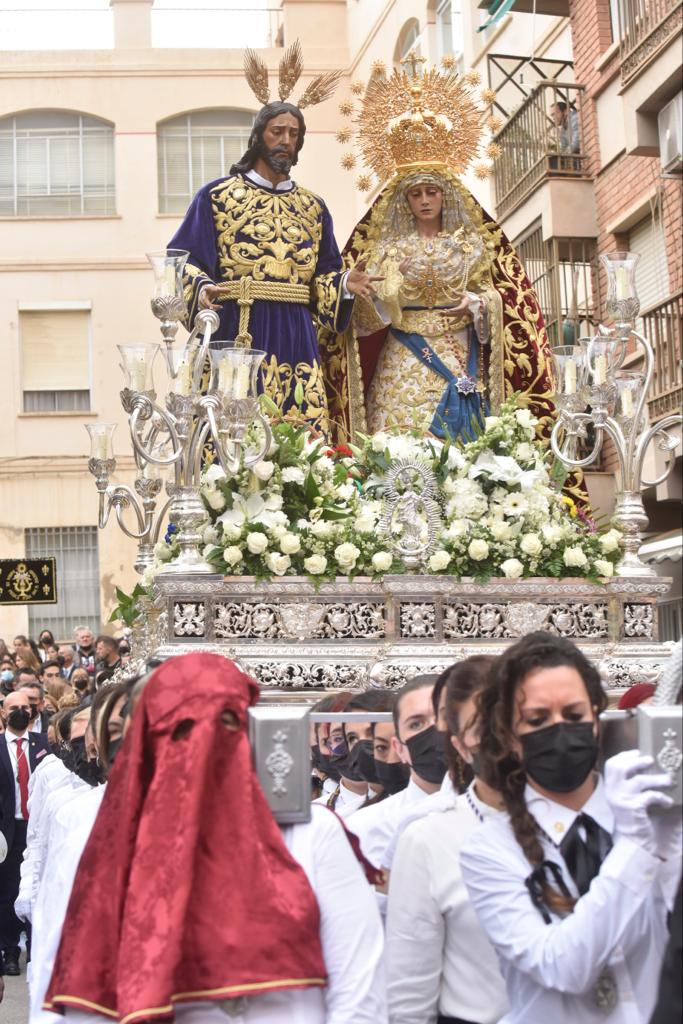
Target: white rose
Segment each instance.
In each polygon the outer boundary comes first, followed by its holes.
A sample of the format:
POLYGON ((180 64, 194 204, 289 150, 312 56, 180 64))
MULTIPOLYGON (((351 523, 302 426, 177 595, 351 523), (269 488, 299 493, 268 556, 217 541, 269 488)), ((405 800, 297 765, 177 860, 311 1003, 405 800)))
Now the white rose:
POLYGON ((283 537, 289 533, 287 526, 281 523, 275 523, 270 529, 270 533, 275 539, 279 541, 283 537))
POLYGON ((535 426, 536 420, 528 409, 525 408, 516 410, 515 417, 519 425, 526 428, 531 428, 535 426))
POLYGON ((533 455, 533 448, 528 442, 524 442, 517 445, 515 452, 515 457, 519 460, 525 461, 531 459, 533 455))
POLYGON ((485 540, 479 539, 473 539, 468 546, 468 553, 471 558, 478 561, 486 559, 489 554, 489 545, 485 540))
POLYGON ((586 555, 581 547, 577 545, 572 547, 566 548, 563 555, 563 559, 566 566, 571 567, 586 567, 588 560, 586 555))
POLYGON ((236 540, 240 538, 242 532, 240 527, 231 523, 223 523, 223 538, 226 540, 236 540))
POLYGON ((290 555, 299 551, 301 547, 300 539, 297 535, 290 533, 286 533, 280 538, 279 542, 280 550, 285 554, 290 555))
POLYGON ((451 558, 450 554, 444 550, 437 550, 429 559, 429 568, 434 572, 442 571, 447 567, 450 562, 451 558))
POLYGON ((236 546, 228 546, 223 553, 223 557, 227 565, 234 566, 244 559, 241 549, 236 546))
POLYGON ((208 524, 202 532, 202 539, 204 544, 211 544, 216 545, 219 540, 218 530, 213 525, 208 524))
POLYGON ((456 493, 458 486, 458 482, 454 477, 448 476, 444 481, 442 488, 444 493, 450 496, 456 493))
POLYGON ((274 463, 269 461, 264 461, 262 460, 254 465, 251 470, 258 479, 264 482, 270 479, 274 470, 274 463))
POLYGON ((466 521, 461 519, 457 519, 451 522, 445 533, 448 538, 454 540, 462 537, 466 535, 468 531, 468 525, 466 521))
POLYGON ((488 430, 494 429, 500 425, 501 421, 500 417, 494 416, 486 416, 485 419, 485 429, 488 430))
POLYGON ((318 575, 325 572, 327 565, 327 558, 319 554, 317 555, 312 555, 304 560, 304 567, 309 574, 318 575))
POLYGON ((388 441, 388 436, 384 433, 378 433, 372 437, 371 444, 372 450, 377 453, 381 453, 386 449, 388 441))
POLYGON ((530 556, 536 556, 542 551, 542 543, 537 534, 533 533, 523 534, 520 543, 520 549, 526 554, 530 556))
POLYGON ((382 551, 375 553, 372 557, 372 565, 376 572, 385 572, 389 571, 393 562, 393 558, 391 554, 387 552, 382 551))
POLYGON ((310 531, 314 536, 320 539, 327 539, 332 535, 333 529, 333 523, 327 520, 321 520, 311 524, 310 531))
POLYGON ((460 469, 464 467, 466 461, 462 453, 455 445, 451 444, 446 460, 446 464, 449 470, 460 469))
POLYGON ((285 467, 282 471, 282 483, 291 482, 299 484, 304 484, 305 476, 303 470, 298 467, 285 467))
POLYGON ((517 558, 510 558, 501 563, 500 568, 505 576, 512 579, 521 578, 524 571, 524 566, 517 558))
POLYGON ((338 486, 336 489, 336 494, 337 498, 343 501, 349 501, 356 491, 355 485, 347 482, 338 486))
POLYGON ((156 558, 164 561, 170 559, 171 555, 171 551, 170 546, 163 541, 161 541, 154 545, 153 553, 156 558))
POLYGON ((612 563, 606 560, 601 559, 597 559, 593 562, 595 567, 600 576, 605 577, 611 577, 614 573, 614 567, 612 563))
POLYGON ((357 532, 362 534, 373 533, 375 526, 375 519, 373 515, 364 514, 355 519, 354 527, 357 532))
POLYGON ((274 493, 267 496, 264 501, 264 510, 275 512, 281 510, 283 505, 283 498, 281 494, 274 494, 274 493))
POLYGON ((216 511, 222 511, 226 505, 226 501, 224 495, 216 489, 212 488, 207 488, 204 493, 209 506, 216 511))
POLYGON ((266 534, 259 532, 248 533, 246 540, 247 547, 250 553, 258 555, 263 553, 267 549, 269 541, 266 534))
POLYGON ((336 547, 334 554, 337 562, 342 569, 349 570, 354 567, 361 551, 352 543, 346 542, 336 547))
POLYGON ((144 571, 141 577, 141 583, 143 587, 148 588, 151 586, 154 579, 159 570, 159 567, 154 565, 149 565, 144 571))
POLYGON ((610 553, 618 549, 622 536, 621 532, 615 529, 611 529, 606 533, 599 537, 599 542, 603 552, 610 553))
POLYGON ((218 480, 226 479, 226 473, 218 462, 214 462, 205 470, 204 478, 206 482, 213 483, 218 480))
POLYGON ((291 561, 288 555, 271 552, 266 556, 265 560, 267 567, 276 575, 280 576, 284 575, 291 564, 291 561))
POLYGON ((553 523, 549 523, 542 526, 542 533, 545 540, 550 544, 557 544, 562 539, 564 531, 561 526, 553 523))
POLYGON ((491 523, 491 533, 494 539, 498 541, 504 541, 510 539, 511 535, 511 529, 508 523, 497 520, 491 523))

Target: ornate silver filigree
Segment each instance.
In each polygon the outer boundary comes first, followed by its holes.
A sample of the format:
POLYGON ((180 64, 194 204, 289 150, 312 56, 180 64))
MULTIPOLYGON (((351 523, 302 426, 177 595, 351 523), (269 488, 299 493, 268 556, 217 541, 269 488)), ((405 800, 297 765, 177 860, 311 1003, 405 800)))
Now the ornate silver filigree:
POLYGON ((335 603, 302 601, 298 603, 233 602, 215 605, 214 634, 217 639, 269 639, 282 638, 335 640, 345 638, 379 640, 385 636, 385 605, 372 602, 339 602, 335 603))
POLYGON ((287 737, 286 731, 281 729, 274 733, 273 737, 274 749, 266 758, 265 763, 266 769, 273 779, 272 793, 279 796, 287 793, 285 782, 294 765, 294 760, 286 749, 287 737))
POLYGON ((393 554, 401 559, 408 569, 416 569, 424 565, 428 556, 433 549, 443 523, 437 502, 438 486, 432 468, 425 460, 418 458, 405 458, 392 461, 384 481, 383 511, 378 526, 379 533, 390 537, 393 554))
POLYGON ((202 638, 205 634, 205 605, 201 603, 174 604, 174 636, 179 637, 196 636, 202 638))
POLYGON ((316 635, 325 613, 325 605, 309 602, 300 602, 302 603, 281 604, 276 607, 284 635, 292 638, 302 640, 311 638, 316 635))
POLYGON ((673 774, 676 773, 683 763, 683 754, 676 744, 677 735, 673 729, 668 729, 663 732, 662 737, 665 741, 664 746, 658 754, 656 760, 663 771, 667 771, 673 774))
POLYGON ((434 604, 428 603, 407 603, 401 603, 400 612, 400 628, 402 637, 417 638, 433 638, 436 634, 436 609, 434 604))
POLYGON ((549 611, 549 607, 530 602, 517 602, 508 604, 505 613, 505 621, 513 636, 521 636, 527 633, 544 628, 549 611))
POLYGON ((654 607, 650 604, 630 604, 628 603, 624 605, 624 635, 628 637, 644 637, 649 639, 653 637, 654 623, 654 607))

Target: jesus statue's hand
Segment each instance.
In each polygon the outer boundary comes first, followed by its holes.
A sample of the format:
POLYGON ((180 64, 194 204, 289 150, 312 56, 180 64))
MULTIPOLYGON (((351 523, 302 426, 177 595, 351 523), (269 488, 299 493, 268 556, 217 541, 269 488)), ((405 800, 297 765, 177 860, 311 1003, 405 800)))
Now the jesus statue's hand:
POLYGON ((221 306, 214 304, 213 300, 217 300, 220 293, 219 287, 215 285, 205 285, 201 288, 198 300, 198 305, 200 309, 205 309, 220 310, 221 306))
POLYGON ((373 283, 385 279, 381 276, 376 276, 370 275, 365 272, 365 263, 360 261, 357 266, 348 273, 346 280, 346 287, 348 292, 352 295, 357 295, 369 301, 376 297, 376 291, 373 283))

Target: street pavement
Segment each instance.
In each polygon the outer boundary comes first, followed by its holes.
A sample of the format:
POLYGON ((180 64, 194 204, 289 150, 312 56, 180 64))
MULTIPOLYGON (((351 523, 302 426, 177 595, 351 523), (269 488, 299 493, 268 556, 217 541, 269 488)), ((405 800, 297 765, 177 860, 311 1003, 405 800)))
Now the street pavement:
POLYGON ((0 1024, 27 1024, 28 1018, 28 987, 26 981, 26 968, 24 955, 22 957, 22 974, 18 977, 4 977, 5 987, 5 994, 4 999, 0 1006, 0 1024))

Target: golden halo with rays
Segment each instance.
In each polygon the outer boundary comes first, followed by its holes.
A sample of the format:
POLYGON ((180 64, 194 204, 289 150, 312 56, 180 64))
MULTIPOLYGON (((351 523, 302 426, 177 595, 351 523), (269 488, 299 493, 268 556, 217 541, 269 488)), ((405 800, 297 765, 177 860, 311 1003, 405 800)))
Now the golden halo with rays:
POLYGON ((414 76, 397 70, 388 78, 371 80, 355 121, 357 132, 357 143, 366 165, 372 169, 380 180, 387 180, 397 169, 428 164, 445 164, 460 175, 476 157, 483 138, 486 112, 479 103, 473 88, 464 76, 432 68, 414 76))

